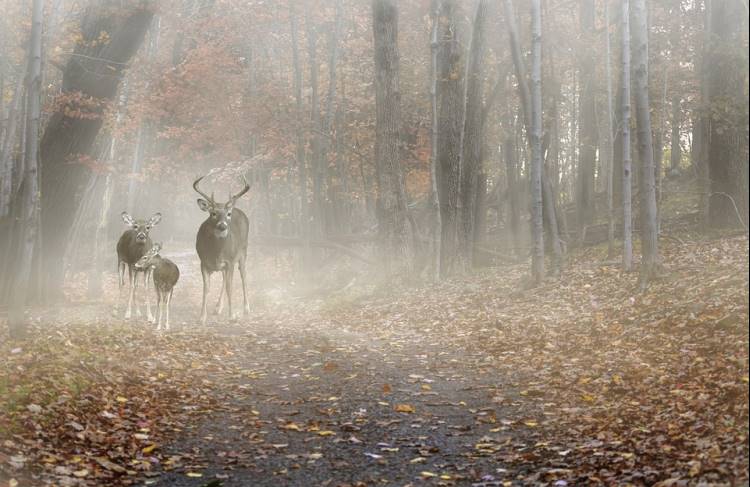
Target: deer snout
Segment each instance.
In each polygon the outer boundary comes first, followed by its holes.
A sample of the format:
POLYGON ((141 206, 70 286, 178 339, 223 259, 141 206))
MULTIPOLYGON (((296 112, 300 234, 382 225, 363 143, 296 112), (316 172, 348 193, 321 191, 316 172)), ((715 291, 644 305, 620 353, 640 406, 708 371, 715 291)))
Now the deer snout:
POLYGON ((220 221, 216 226, 217 230, 221 231, 222 232, 226 231, 228 228, 228 224, 224 221, 220 221))
POLYGON ((147 235, 145 233, 141 232, 139 232, 138 234, 137 232, 136 239, 138 241, 144 241, 147 239, 147 235))

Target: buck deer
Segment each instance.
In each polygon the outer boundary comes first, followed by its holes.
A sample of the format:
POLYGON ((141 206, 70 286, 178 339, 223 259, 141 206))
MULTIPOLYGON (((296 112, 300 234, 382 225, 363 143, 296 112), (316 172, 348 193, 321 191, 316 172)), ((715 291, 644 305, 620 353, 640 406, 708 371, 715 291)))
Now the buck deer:
POLYGON ((135 265, 135 269, 144 271, 148 270, 152 272, 154 285, 157 296, 157 331, 161 330, 163 320, 165 330, 169 330, 170 327, 169 320, 171 301, 173 289, 179 278, 180 273, 178 267, 171 260, 161 257, 159 253, 162 247, 160 243, 155 243, 147 253, 141 257, 135 265))
MULTIPOLYGON (((149 232, 161 219, 161 213, 156 213, 147 221, 140 219, 135 219, 126 212, 122 212, 121 216, 123 220, 130 228, 123 233, 117 244, 119 283, 121 292, 125 282, 125 269, 128 269, 130 288, 128 303, 124 319, 130 319, 132 307, 135 300, 138 273, 143 272, 146 291, 146 299, 147 317, 150 322, 154 321, 150 306, 148 293, 150 270, 141 271, 135 268, 135 264, 152 246, 152 242, 149 236, 149 232)), ((140 310, 136 302, 136 315, 141 316, 140 310)))
POLYGON ((217 306, 217 314, 221 314, 223 307, 223 296, 225 292, 230 319, 234 318, 232 310, 232 284, 235 264, 239 269, 242 285, 245 315, 249 313, 249 305, 247 300, 245 263, 247 251, 249 221, 244 212, 234 206, 237 200, 249 190, 250 186, 243 175, 244 188, 238 193, 230 197, 227 203, 219 203, 198 188, 203 176, 193 182, 193 188, 203 197, 197 200, 198 207, 210 215, 201 225, 196 236, 196 249, 201 262, 201 271, 203 282, 203 293, 200 323, 205 324, 207 319, 207 298, 211 274, 220 270, 223 275, 223 285, 217 306))

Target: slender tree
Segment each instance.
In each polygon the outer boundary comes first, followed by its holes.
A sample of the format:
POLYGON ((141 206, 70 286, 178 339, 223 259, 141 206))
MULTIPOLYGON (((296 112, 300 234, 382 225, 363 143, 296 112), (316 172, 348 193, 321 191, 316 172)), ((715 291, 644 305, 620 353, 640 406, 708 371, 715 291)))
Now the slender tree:
POLYGON ((580 70, 580 118, 579 131, 580 151, 577 174, 577 206, 578 222, 581 232, 588 225, 593 223, 595 213, 594 184, 597 143, 596 104, 595 105, 596 85, 594 43, 592 42, 595 37, 595 16, 596 12, 594 0, 581 0, 580 7, 580 21, 583 43, 580 57, 581 61, 580 70))
POLYGON ((633 249, 632 242, 632 167, 630 130, 631 120, 631 75, 630 22, 630 0, 622 0, 621 31, 621 117, 620 125, 621 129, 622 171, 622 195, 623 217, 623 269, 629 272, 632 268, 633 249))
POLYGON ((433 0, 431 11, 431 70, 430 74, 431 128, 430 179, 430 190, 431 222, 430 227, 431 231, 432 279, 437 282, 441 277, 441 230, 442 226, 437 177, 438 135, 438 74, 439 70, 438 61, 439 46, 438 37, 442 0, 433 0))
POLYGON ((34 0, 32 6, 32 27, 29 45, 27 102, 28 118, 25 155, 26 155, 25 167, 21 192, 20 227, 18 245, 19 252, 14 285, 11 292, 9 315, 9 328, 12 335, 25 335, 26 323, 24 317, 24 312, 31 279, 33 254, 38 226, 38 203, 39 199, 38 178, 38 153, 41 116, 42 37, 43 8, 44 0, 34 0))
POLYGON ((606 83, 607 95, 606 118, 606 129, 607 133, 606 146, 607 169, 606 173, 607 183, 606 187, 607 203, 608 235, 608 259, 613 258, 614 254, 615 221, 614 212, 614 147, 612 95, 611 54, 609 0, 605 0, 605 61, 606 83))
POLYGON ((638 150, 639 159, 641 164, 639 181, 641 242, 642 254, 640 273, 641 286, 645 286, 656 273, 660 262, 658 239, 656 188, 654 165, 654 156, 649 102, 648 81, 649 74, 647 9, 645 0, 634 0, 631 13, 634 74, 635 89, 634 93, 636 113, 638 150))
POLYGON ((543 160, 542 147, 542 97, 541 74, 541 0, 531 0, 532 32, 531 81, 531 132, 530 136, 531 152, 531 163, 530 172, 531 194, 532 258, 532 278, 537 284, 541 283, 544 277, 544 259, 542 181, 543 160))
POLYGON ((463 128, 461 146, 462 150, 460 164, 460 215, 459 246, 464 269, 470 268, 473 262, 477 191, 478 175, 481 170, 484 126, 483 128, 482 108, 484 73, 485 29, 488 6, 488 0, 479 0, 475 12, 466 73, 466 91, 463 128))

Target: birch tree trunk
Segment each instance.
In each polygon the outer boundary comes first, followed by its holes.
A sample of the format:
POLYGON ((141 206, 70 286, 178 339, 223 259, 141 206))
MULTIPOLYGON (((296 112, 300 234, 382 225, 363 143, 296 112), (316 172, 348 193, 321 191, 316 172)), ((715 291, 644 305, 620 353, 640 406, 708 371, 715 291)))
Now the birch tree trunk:
POLYGON ((25 334, 27 325, 24 315, 31 277, 33 254, 38 226, 37 210, 39 199, 38 177, 37 170, 41 109, 41 83, 43 0, 34 0, 32 6, 32 27, 29 46, 28 81, 28 133, 26 139, 26 160, 23 180, 19 232, 19 257, 16 269, 15 283, 11 291, 8 321, 11 336, 21 336, 25 334))
POLYGON ((375 66, 376 120, 375 158, 378 176, 377 213, 382 259, 388 273, 409 271, 413 264, 413 243, 407 216, 407 205, 399 147, 401 123, 399 73, 398 32, 398 19, 397 0, 372 0, 375 66))
POLYGON ((632 268, 632 168, 630 129, 631 121, 631 87, 630 72, 631 68, 630 29, 630 0, 622 0, 621 29, 622 60, 621 77, 621 87, 622 93, 621 97, 622 107, 621 133, 622 161, 622 195, 623 217, 623 269, 629 272, 632 268))
POLYGON ((648 33, 646 0, 634 0, 631 20, 633 25, 632 32, 635 93, 634 93, 636 111, 638 150, 641 167, 639 182, 640 204, 640 218, 642 257, 640 271, 640 284, 644 288, 656 273, 660 264, 658 240, 656 190, 653 146, 648 86, 648 33))

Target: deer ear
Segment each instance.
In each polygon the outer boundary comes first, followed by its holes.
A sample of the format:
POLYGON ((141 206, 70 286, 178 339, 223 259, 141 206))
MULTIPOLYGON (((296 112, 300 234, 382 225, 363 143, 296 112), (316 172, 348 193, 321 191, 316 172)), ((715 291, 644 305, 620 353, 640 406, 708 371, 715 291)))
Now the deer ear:
POLYGON ((201 210, 204 211, 208 212, 210 210, 210 206, 206 200, 202 199, 198 199, 197 202, 198 205, 201 210))
POLYGON ((122 219, 126 225, 133 226, 135 222, 133 218, 125 211, 124 210, 121 214, 122 219))
POLYGON ((160 222, 161 218, 161 213, 158 212, 154 214, 149 221, 149 226, 154 226, 160 222))

